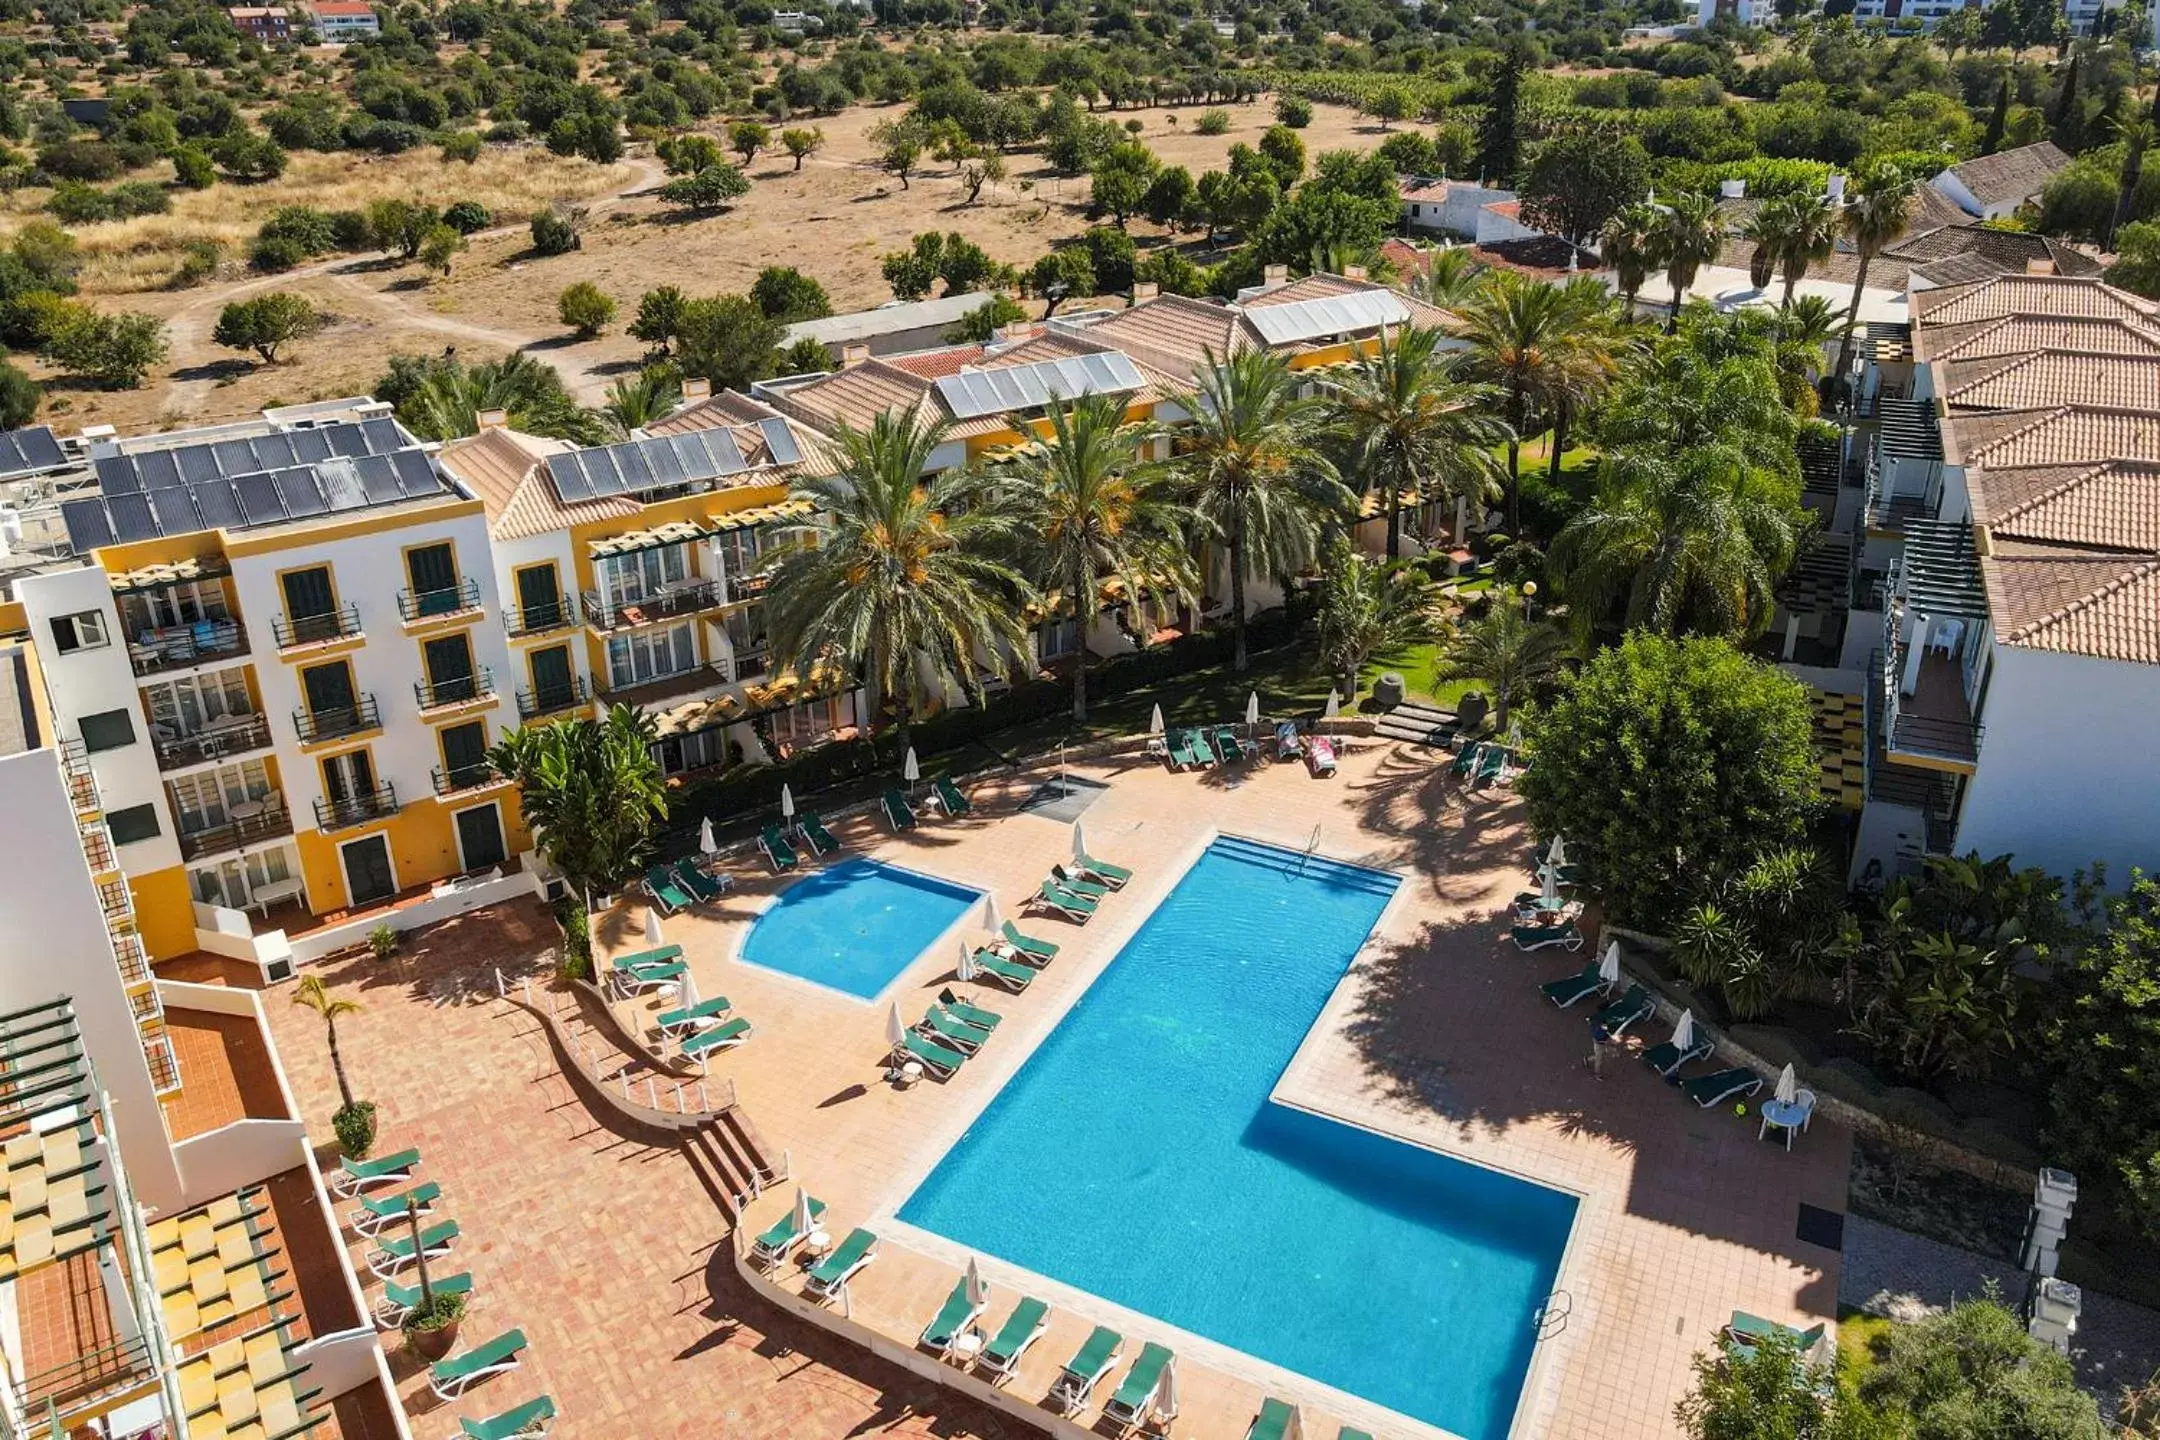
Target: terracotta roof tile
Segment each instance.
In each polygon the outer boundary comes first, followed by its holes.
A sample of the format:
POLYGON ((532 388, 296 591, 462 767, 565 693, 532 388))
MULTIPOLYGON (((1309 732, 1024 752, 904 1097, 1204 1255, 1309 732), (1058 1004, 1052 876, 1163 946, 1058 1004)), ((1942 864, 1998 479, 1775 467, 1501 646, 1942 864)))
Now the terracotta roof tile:
POLYGON ((2072 403, 2160 412, 2160 356, 2109 355, 2046 349, 2018 356, 1998 356, 1941 362, 1942 398, 1948 406, 1994 409, 2025 409, 2072 403))
POLYGON ((499 541, 526 538, 589 520, 635 516, 642 507, 629 497, 616 497, 565 506, 538 467, 540 460, 572 449, 566 442, 498 427, 445 445, 437 457, 444 467, 466 484, 483 504, 491 536, 499 541))
POLYGON ((1231 307, 1181 296, 1164 295, 1135 306, 1088 327, 1091 336, 1139 361, 1185 379, 1197 374, 1208 351, 1220 358, 1259 344, 1231 307))
POLYGON ((886 361, 873 358, 810 383, 777 392, 773 403, 782 411, 828 433, 838 421, 863 429, 888 410, 903 411, 916 404, 929 401, 933 393, 930 381, 886 361))
POLYGON ((2160 556, 2132 554, 2035 550, 1984 557, 1981 566, 1998 643, 2133 663, 2160 664, 2160 556))
POLYGON ((982 344, 968 344, 885 357, 890 363, 917 376, 932 380, 956 373, 967 365, 981 363, 986 349, 982 344))
POLYGON ((1948 171, 1983 205, 2023 201, 2038 194, 2050 178, 2073 163, 2069 155, 2050 142, 2043 142, 1981 157, 1949 167, 1948 171))
POLYGON ((2134 323, 2148 321, 2160 307, 2089 277, 2023 275, 2005 276, 1967 286, 1945 287, 1914 292, 1909 301, 1914 321, 1938 325, 1955 324, 2013 315, 2112 318, 2134 323))
POLYGON ((1942 424, 1947 459, 1953 464, 2018 467, 2099 462, 2120 459, 2160 460, 2160 415, 2137 411, 2065 405, 2045 409, 1964 413, 1952 416, 1942 424))
POLYGON ((2160 463, 2125 460, 2113 460, 2091 465, 1978 470, 1972 473, 1974 515, 1994 536, 2016 540, 2160 554, 2160 463))
POLYGON ((2054 349, 2113 355, 2160 355, 2160 326, 2112 317, 2101 318, 2043 315, 2004 315, 1957 324, 1922 323, 1914 328, 1914 357, 1920 362, 2019 355, 2035 351, 2054 349))

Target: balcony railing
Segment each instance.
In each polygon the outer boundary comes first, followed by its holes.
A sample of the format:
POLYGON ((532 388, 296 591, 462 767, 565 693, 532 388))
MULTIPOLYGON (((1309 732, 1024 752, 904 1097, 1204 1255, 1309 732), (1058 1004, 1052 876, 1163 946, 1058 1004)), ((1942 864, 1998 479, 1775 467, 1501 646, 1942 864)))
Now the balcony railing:
POLYGON ((290 617, 281 614, 273 618, 272 626, 274 639, 281 650, 357 637, 363 634, 357 604, 348 604, 338 609, 318 614, 290 617))
POLYGON ((529 720, 583 706, 591 699, 589 687, 583 678, 573 678, 567 685, 533 689, 520 689, 515 697, 520 720, 529 720))
POLYGON ((436 767, 432 772, 433 787, 437 796, 446 796, 487 787, 501 783, 506 779, 489 763, 482 761, 469 765, 450 767, 436 767))
POLYGON ((319 797, 314 804, 318 828, 326 831, 353 826, 395 814, 399 808, 393 784, 386 782, 375 790, 357 793, 341 798, 319 797))
POLYGON ((73 805, 79 814, 101 809, 102 799, 88 756, 87 748, 80 739, 61 740, 57 747, 61 767, 73 805))
POLYGON ((469 577, 461 577, 456 584, 445 588, 424 591, 402 590, 397 593, 396 603, 402 621, 410 623, 479 610, 481 606, 480 590, 476 581, 469 577))
POLYGON ((190 734, 156 741, 158 765, 163 769, 176 769, 204 763, 267 747, 271 744, 270 726, 267 715, 230 716, 209 728, 190 734))
POLYGON ((145 945, 139 935, 128 932, 114 936, 114 947, 117 965, 125 988, 131 990, 150 983, 154 979, 145 945))
POLYGON ((146 639, 140 636, 128 647, 131 665, 136 675, 147 676, 247 654, 249 649, 246 633, 237 620, 219 619, 149 631, 146 639))
POLYGON ((380 715, 374 696, 362 692, 351 705, 318 710, 296 708, 293 713, 293 722, 298 739, 303 743, 311 743, 380 728, 380 715))
POLYGON ((84 854, 92 873, 108 872, 118 868, 109 828, 101 821, 93 821, 81 825, 80 836, 84 854))
POLYGON ((513 637, 537 634, 577 624, 577 605, 574 598, 565 596, 557 600, 534 605, 509 607, 505 615, 506 632, 513 637))
POLYGON ((587 624, 595 629, 605 631, 644 625, 712 608, 722 603, 719 585, 711 580, 696 579, 686 581, 644 597, 610 603, 596 590, 582 591, 582 602, 587 624))
POLYGON ((416 681, 414 687, 416 700, 422 711, 486 700, 496 694, 491 672, 487 667, 481 667, 471 674, 446 678, 440 682, 416 681))
POLYGON ((1924 653, 1920 658, 1912 694, 1903 694, 1905 672, 1912 659, 1908 642, 1900 632, 1900 614, 1894 606, 1885 619, 1885 645, 1881 652, 1880 682, 1884 720, 1884 746, 1889 757, 1960 769, 1975 766, 1985 727, 1973 716, 1965 691, 1961 667, 1953 657, 1924 653))
POLYGON ((241 849, 251 844, 291 836, 293 829, 291 816, 281 795, 274 793, 255 803, 260 809, 245 815, 230 812, 225 823, 192 831, 181 830, 179 840, 183 859, 191 861, 210 855, 241 849))

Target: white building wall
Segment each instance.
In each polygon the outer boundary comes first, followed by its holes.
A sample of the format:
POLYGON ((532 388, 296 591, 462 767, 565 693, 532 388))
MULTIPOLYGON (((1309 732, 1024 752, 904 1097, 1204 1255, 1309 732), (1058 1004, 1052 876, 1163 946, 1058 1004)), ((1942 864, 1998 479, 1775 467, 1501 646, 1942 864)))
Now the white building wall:
POLYGON ((2132 864, 2151 868, 2160 863, 2160 763, 2154 756, 2154 717, 2160 714, 2160 666, 2135 665, 1997 645, 1983 713, 1984 733, 1977 770, 1969 785, 1955 840, 1956 853, 2014 854, 2019 865, 2037 865, 2063 877, 2102 858, 2118 884, 2132 864))
MULTIPOLYGON (((492 541, 493 583, 505 616, 518 604, 515 572, 522 568, 551 562, 555 565, 559 588, 567 605, 580 605, 577 574, 569 531, 561 530, 510 540, 492 541)), ((596 678, 589 673, 588 652, 581 627, 569 627, 540 634, 531 640, 506 641, 507 669, 497 668, 497 681, 509 705, 499 718, 505 728, 516 726, 515 692, 530 686, 531 679, 527 655, 533 650, 568 644, 573 676, 593 685, 596 678)), ((498 634, 508 635, 499 617, 495 627, 498 634)))

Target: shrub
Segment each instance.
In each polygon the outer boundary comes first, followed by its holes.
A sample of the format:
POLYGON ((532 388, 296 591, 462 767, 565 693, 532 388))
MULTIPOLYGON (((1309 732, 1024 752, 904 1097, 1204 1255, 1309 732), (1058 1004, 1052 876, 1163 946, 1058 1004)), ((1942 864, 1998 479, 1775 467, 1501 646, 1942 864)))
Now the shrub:
POLYGON ((252 268, 265 273, 279 273, 293 269, 313 258, 314 254, 302 241, 290 236, 261 233, 250 243, 249 262, 252 268))
POLYGON ((1310 125, 1314 115, 1313 107, 1310 101, 1300 96, 1285 95, 1278 98, 1275 105, 1275 114, 1279 122, 1293 129, 1303 129, 1310 125))
POLYGON ((371 1150, 376 1136, 376 1108, 373 1102, 362 1100, 340 1108, 333 1116, 333 1130, 343 1155, 352 1159, 365 1159, 371 1150))
POLYGON ((559 208, 534 214, 531 221, 532 247, 536 254, 543 256, 561 255, 581 248, 581 239, 570 217, 559 208))
POLYGON ((187 289, 213 278, 222 262, 224 254, 224 245, 215 239, 197 239, 188 241, 183 247, 181 259, 167 280, 165 289, 172 290, 187 289))
POLYGON ((450 273, 454 257, 468 248, 469 243, 466 237, 456 230, 438 221, 428 229, 422 237, 416 257, 425 269, 444 277, 450 273))
POLYGON ((663 202, 697 211, 717 211, 748 192, 751 182, 733 165, 722 163, 708 166, 692 175, 682 176, 662 186, 658 193, 663 202))
POLYGON ((580 281, 565 288, 558 297, 557 312, 562 323, 572 328, 580 339, 593 339, 616 317, 616 303, 590 281, 580 281))
POLYGON ((318 331, 324 319, 306 298, 287 292, 272 292, 227 304, 221 312, 211 338, 223 347, 252 351, 265 363, 275 363, 279 349, 318 331))
POLYGON ((372 954, 379 961, 387 960, 396 954, 401 945, 401 938, 398 931, 385 922, 372 928, 367 934, 367 943, 372 954))
POLYGON ((441 224, 441 215, 435 207, 395 198, 375 201, 367 207, 366 214, 370 243, 376 248, 404 259, 416 258, 430 234, 441 224))
POLYGON ((589 918, 582 899, 571 887, 565 887, 564 893, 552 904, 553 913, 562 937, 562 960, 559 968, 564 978, 589 981, 593 976, 589 918))
POLYGON ((372 237, 367 215, 364 211, 348 209, 330 212, 326 215, 328 243, 323 249, 347 252, 360 252, 371 248, 372 237))
POLYGON ((470 235, 489 228, 493 222, 493 217, 487 207, 478 201, 468 199, 455 202, 443 212, 442 222, 463 234, 470 235))
POLYGON ((1102 291, 1128 291, 1133 283, 1136 252, 1135 242, 1129 234, 1115 227, 1097 226, 1089 229, 1082 237, 1098 289, 1102 291))
POLYGON ((201 149, 191 146, 184 146, 174 150, 171 155, 177 183, 190 190, 203 190, 211 187, 216 182, 216 167, 210 156, 201 149))
POLYGON ((171 208, 170 195, 164 186, 154 181, 122 181, 108 193, 116 217, 121 219, 168 213, 171 208))
POLYGON ((0 428, 13 429, 27 425, 36 414, 42 395, 41 388, 20 369, 12 364, 0 360, 0 428))
POLYGON ((769 266, 759 273, 749 292, 750 298, 767 317, 789 323, 828 317, 833 313, 829 297, 819 281, 790 266, 769 266))
POLYGON ((406 121, 358 119, 348 127, 344 137, 348 148, 370 151, 381 154, 399 154, 414 149, 428 141, 430 132, 421 126, 406 121))
POLYGON ((52 179, 100 182, 115 178, 126 169, 124 157, 116 146, 97 140, 64 140, 41 147, 37 153, 37 168, 52 179))
POLYGON ((149 370, 164 359, 169 351, 164 322, 151 315, 135 313, 105 315, 73 303, 70 309, 59 313, 48 327, 39 351, 46 359, 69 374, 87 379, 107 388, 128 389, 140 387, 149 370))
POLYGON ((475 163, 481 155, 483 143, 479 134, 471 131, 456 131, 442 136, 440 146, 441 156, 444 162, 461 162, 469 165, 475 163))
POLYGON ((270 137, 249 132, 235 132, 216 142, 211 154, 219 169, 227 178, 242 183, 257 183, 277 178, 283 173, 287 162, 286 152, 270 137))
POLYGON ((63 181, 56 185, 45 206, 46 211, 63 224, 78 225, 101 222, 114 218, 114 207, 107 192, 92 185, 76 181, 63 181))
POLYGON ((403 1323, 403 1328, 409 1335, 438 1331, 460 1321, 465 1313, 466 1297, 464 1293, 431 1289, 429 1305, 414 1307, 403 1323))
POLYGON ((1209 109, 1202 112, 1193 125, 1195 133, 1206 136, 1217 136, 1226 134, 1230 126, 1230 117, 1227 111, 1220 109, 1209 109))

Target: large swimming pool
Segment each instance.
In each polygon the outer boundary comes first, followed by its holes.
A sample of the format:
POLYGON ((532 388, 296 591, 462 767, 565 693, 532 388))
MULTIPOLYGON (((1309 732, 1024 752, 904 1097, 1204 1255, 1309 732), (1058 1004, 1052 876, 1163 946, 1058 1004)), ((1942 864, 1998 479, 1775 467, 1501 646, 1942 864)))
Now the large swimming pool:
POLYGON ((1577 1204, 1572 1196, 1268 1101, 1266 1097, 1394 891, 1395 877, 1225 838, 1207 851, 899 1212, 904 1221, 1473 1440, 1497 1440, 1507 1434, 1532 1354, 1534 1315, 1552 1289, 1577 1204))
POLYGON ((858 856, 807 874, 788 886, 773 905, 753 923, 739 958, 868 1000, 877 998, 892 980, 980 900, 980 891, 858 856))

